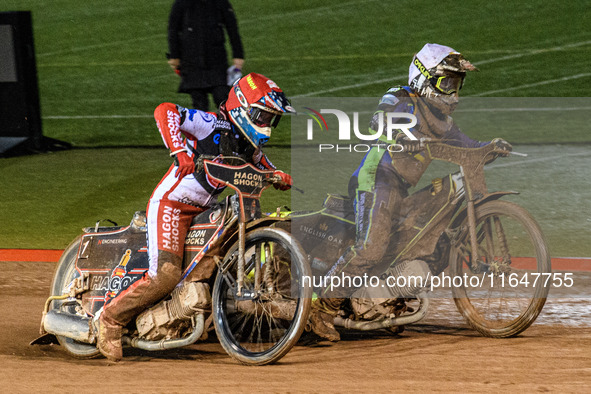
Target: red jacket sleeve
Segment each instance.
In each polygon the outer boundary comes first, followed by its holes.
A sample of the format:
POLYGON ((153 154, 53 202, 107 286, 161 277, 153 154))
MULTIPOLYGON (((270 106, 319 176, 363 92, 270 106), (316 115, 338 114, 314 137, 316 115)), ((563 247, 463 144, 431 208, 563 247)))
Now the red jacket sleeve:
POLYGON ((180 128, 181 116, 175 104, 171 103, 162 103, 154 110, 154 116, 159 131, 166 147, 171 150, 171 154, 175 154, 180 151, 186 151, 187 147, 184 140, 183 140, 180 128))

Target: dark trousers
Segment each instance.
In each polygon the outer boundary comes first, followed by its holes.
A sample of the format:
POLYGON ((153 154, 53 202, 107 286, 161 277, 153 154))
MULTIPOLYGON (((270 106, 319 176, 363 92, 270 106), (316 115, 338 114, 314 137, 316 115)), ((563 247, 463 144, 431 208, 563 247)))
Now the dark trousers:
POLYGON ((225 85, 220 85, 207 88, 195 89, 188 91, 192 99, 193 108, 206 112, 209 111, 209 99, 208 94, 211 94, 217 109, 221 103, 227 99, 229 91, 229 87, 225 85))

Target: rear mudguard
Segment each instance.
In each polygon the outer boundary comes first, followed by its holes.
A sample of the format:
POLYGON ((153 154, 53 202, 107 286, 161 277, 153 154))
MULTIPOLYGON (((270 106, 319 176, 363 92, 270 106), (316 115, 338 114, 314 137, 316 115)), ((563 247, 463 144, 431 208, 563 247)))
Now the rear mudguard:
POLYGON ((325 202, 325 206, 322 210, 314 212, 294 212, 292 215, 291 227, 288 229, 310 257, 310 263, 315 275, 323 275, 327 273, 340 256, 344 254, 345 250, 351 246, 355 239, 355 228, 354 215, 352 211, 346 211, 334 210, 327 207, 325 202))
POLYGON ((88 278, 89 291, 82 294, 82 302, 86 312, 92 315, 101 308, 108 298, 113 298, 120 292, 142 277, 149 267, 147 254, 145 226, 139 226, 136 222, 137 213, 128 227, 98 227, 86 229, 81 238, 80 245, 77 255, 76 268, 80 273, 88 278))

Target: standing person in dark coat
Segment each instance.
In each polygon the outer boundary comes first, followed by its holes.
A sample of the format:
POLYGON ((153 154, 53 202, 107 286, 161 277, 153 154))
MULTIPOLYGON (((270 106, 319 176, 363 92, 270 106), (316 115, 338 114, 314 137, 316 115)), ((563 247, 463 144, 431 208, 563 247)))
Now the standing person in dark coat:
POLYGON ((224 27, 228 35, 232 49, 233 65, 235 69, 241 70, 244 62, 244 53, 233 8, 228 0, 175 0, 170 13, 168 27, 169 65, 182 77, 178 92, 190 94, 194 108, 204 111, 209 111, 208 94, 212 94, 214 102, 218 107, 221 102, 226 99, 229 92, 228 79, 228 63, 225 42, 224 27))

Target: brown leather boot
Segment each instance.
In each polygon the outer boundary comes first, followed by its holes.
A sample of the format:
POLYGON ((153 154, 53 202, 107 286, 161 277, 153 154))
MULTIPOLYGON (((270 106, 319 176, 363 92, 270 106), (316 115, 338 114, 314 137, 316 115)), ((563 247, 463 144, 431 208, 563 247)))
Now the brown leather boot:
POLYGON ((332 342, 336 342, 340 341, 340 333, 335 329, 334 322, 334 317, 338 311, 338 306, 342 303, 342 299, 330 299, 318 298, 312 302, 312 307, 309 319, 312 331, 317 335, 322 338, 332 342))
POLYGON ((122 329, 141 312, 171 292, 179 281, 182 273, 180 266, 181 260, 179 256, 175 261, 172 256, 165 256, 169 259, 159 265, 157 276, 153 278, 146 274, 105 305, 99 319, 99 325, 98 348, 105 357, 112 361, 118 361, 122 359, 122 345, 121 341, 122 329))
POLYGON ((121 340, 122 334, 122 325, 108 323, 102 314, 99 319, 99 327, 98 342, 97 346, 100 352, 110 361, 117 362, 122 359, 122 344, 121 340))
POLYGON ((309 319, 312 331, 317 335, 322 338, 332 342, 336 342, 340 341, 340 336, 339 332, 335 329, 333 321, 334 320, 334 316, 316 309, 312 311, 309 319))

